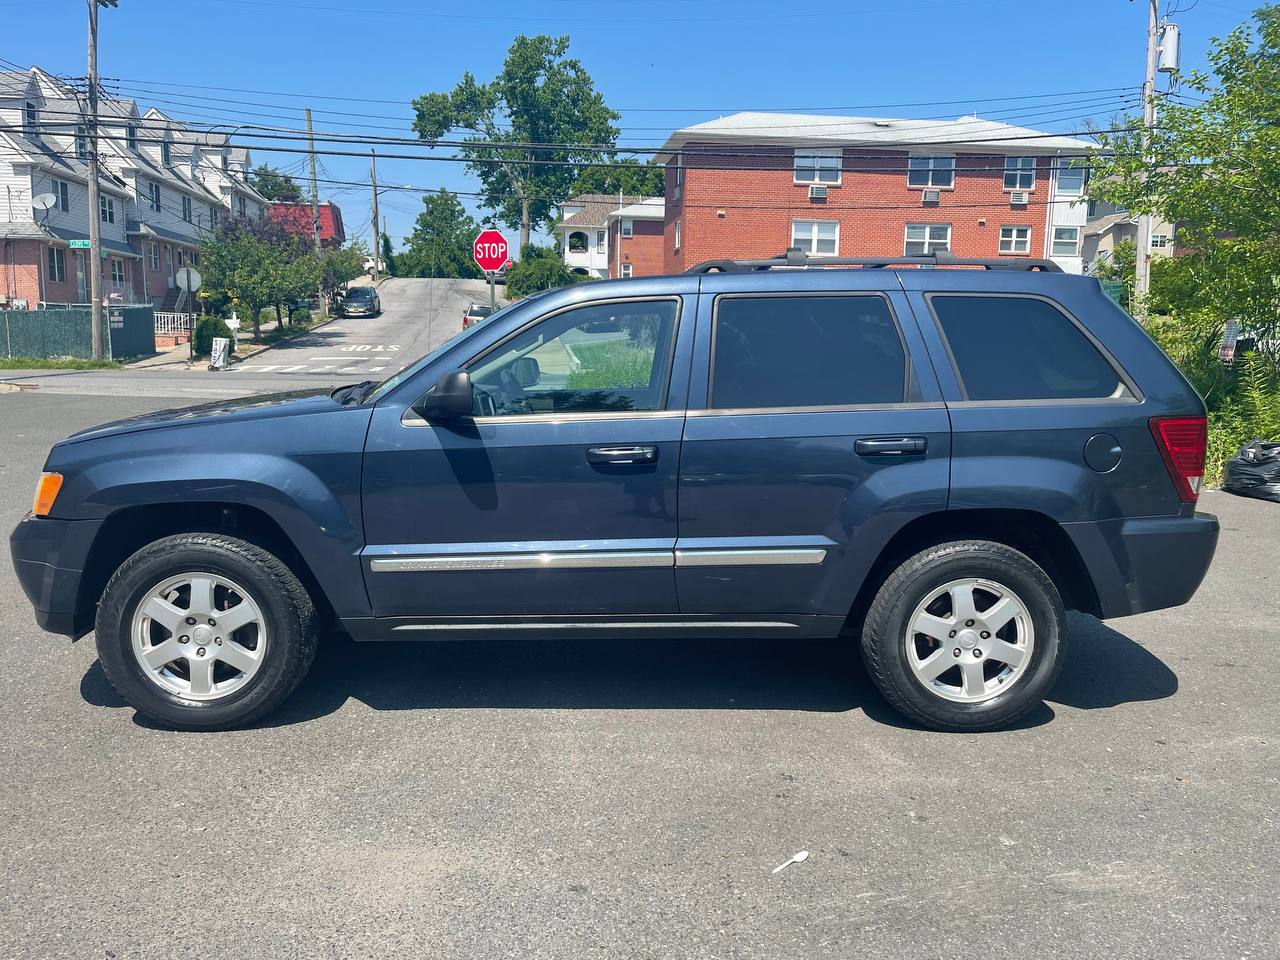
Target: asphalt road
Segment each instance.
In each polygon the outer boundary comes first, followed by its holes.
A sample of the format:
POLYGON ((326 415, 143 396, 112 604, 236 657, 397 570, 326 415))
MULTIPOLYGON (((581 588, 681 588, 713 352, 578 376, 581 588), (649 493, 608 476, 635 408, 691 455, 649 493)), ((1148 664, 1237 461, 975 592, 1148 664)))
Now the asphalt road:
MULTIPOLYGON (((328 643, 308 681, 263 727, 231 733, 179 734, 148 727, 108 687, 89 638, 75 645, 37 630, 4 551, 0 567, 0 956, 8 958, 516 957, 520 958, 725 957, 1256 958, 1280 956, 1277 678, 1280 674, 1280 507, 1209 493, 1202 504, 1224 520, 1220 555, 1192 605, 1106 624, 1073 614, 1066 668, 1048 703, 1016 730, 973 736, 933 734, 901 724, 872 689, 852 653, 834 644, 755 641, 328 643), (772 869, 803 849, 810 857, 774 875, 772 869)), ((184 397, 65 395, 42 389, 0 395, 0 526, 8 530, 24 512, 47 447, 67 431, 182 401, 184 397)))
POLYGON ((219 372, 210 372, 205 365, 188 366, 179 359, 163 366, 102 371, 0 371, 0 383, 32 385, 47 393, 91 394, 127 397, 183 397, 189 403, 204 400, 383 379, 434 349, 461 329, 463 311, 471 301, 488 303, 488 285, 478 280, 388 278, 378 289, 384 313, 373 318, 341 318, 219 372))

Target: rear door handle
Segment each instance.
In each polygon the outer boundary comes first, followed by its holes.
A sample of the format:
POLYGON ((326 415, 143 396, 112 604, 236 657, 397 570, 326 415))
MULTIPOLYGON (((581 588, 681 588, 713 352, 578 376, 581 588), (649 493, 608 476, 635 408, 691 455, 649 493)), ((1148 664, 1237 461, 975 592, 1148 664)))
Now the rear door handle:
POLYGON ((859 439, 855 441, 854 448, 856 454, 871 457, 919 455, 924 454, 927 449, 927 439, 923 437, 908 437, 904 438, 877 438, 859 439))
POLYGON ((625 445, 621 446, 597 447, 589 448, 586 453, 587 462, 593 464, 601 464, 624 465, 656 462, 658 458, 658 447, 649 445, 625 445))

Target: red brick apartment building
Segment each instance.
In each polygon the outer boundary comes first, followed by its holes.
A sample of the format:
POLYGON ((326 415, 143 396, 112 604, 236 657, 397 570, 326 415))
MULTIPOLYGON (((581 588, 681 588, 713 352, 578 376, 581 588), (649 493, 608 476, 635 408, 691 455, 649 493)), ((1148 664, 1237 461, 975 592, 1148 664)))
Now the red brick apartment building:
MULTIPOLYGON (((297 202, 272 201, 268 209, 268 216, 271 221, 278 223, 294 236, 311 237, 313 230, 311 205, 309 201, 297 202)), ((321 202, 317 207, 321 247, 337 249, 345 245, 346 237, 340 209, 331 202, 321 202)))
POLYGON ((951 121, 740 113, 675 131, 655 159, 666 166, 663 271, 676 273, 707 259, 775 257, 793 245, 818 256, 899 256, 945 249, 966 257, 1051 257, 1069 272, 1082 272, 1080 248, 1087 210, 1085 153, 1090 143, 969 116, 951 121))

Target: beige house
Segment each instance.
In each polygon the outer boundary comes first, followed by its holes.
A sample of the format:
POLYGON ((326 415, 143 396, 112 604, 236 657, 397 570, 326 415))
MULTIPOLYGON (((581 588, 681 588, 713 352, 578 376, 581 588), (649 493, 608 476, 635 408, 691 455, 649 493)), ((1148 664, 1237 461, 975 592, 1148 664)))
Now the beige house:
MULTIPOLYGON (((1137 241, 1137 216, 1124 211, 1106 215, 1087 221, 1082 233, 1082 255, 1085 271, 1089 272, 1094 260, 1106 260, 1111 256, 1117 244, 1124 240, 1137 241)), ((1172 254, 1174 247, 1174 225, 1155 217, 1152 227, 1152 246, 1151 253, 1153 257, 1166 257, 1172 254)))

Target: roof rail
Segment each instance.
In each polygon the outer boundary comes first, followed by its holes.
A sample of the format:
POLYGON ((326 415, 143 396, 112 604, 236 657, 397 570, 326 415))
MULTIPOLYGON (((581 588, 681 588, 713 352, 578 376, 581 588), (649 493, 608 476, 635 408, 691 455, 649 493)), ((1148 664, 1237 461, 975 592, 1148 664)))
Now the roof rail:
POLYGON ((989 270, 1063 272, 1062 268, 1052 260, 1035 258, 958 258, 947 249, 926 255, 876 258, 813 257, 796 247, 790 247, 779 257, 754 260, 735 260, 725 259, 705 261, 688 269, 686 273, 699 274, 726 272, 763 271, 778 267, 809 267, 852 266, 876 269, 899 266, 929 267, 948 266, 979 267, 989 270))

